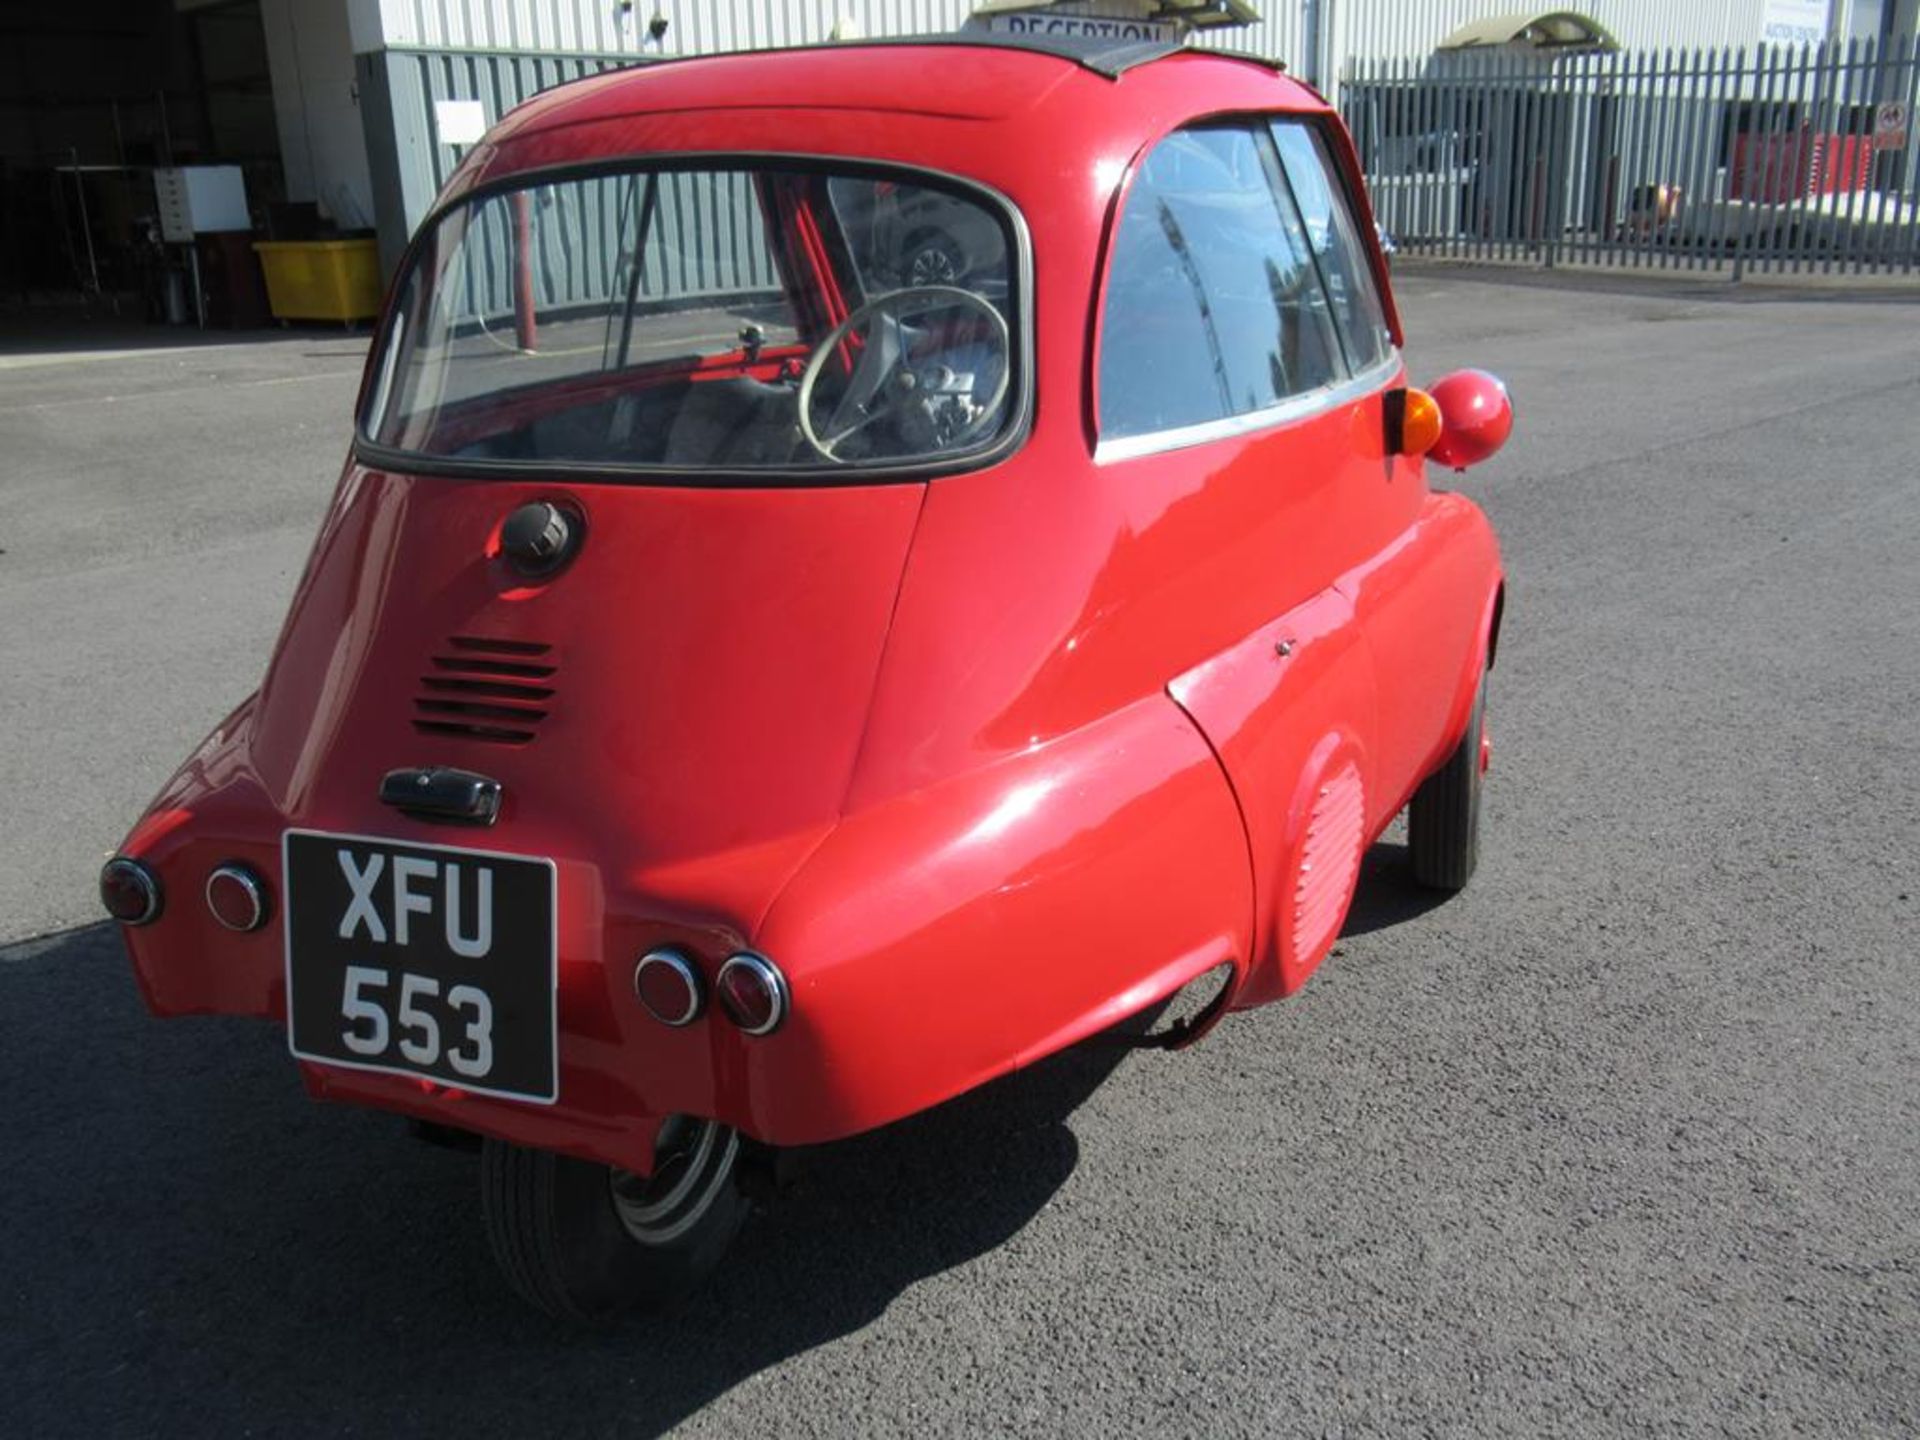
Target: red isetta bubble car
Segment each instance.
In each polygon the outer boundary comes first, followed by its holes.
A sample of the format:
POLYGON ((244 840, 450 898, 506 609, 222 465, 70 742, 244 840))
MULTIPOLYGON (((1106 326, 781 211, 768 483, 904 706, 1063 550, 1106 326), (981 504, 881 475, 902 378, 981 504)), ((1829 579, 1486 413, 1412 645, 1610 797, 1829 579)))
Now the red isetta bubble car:
POLYGON ((1410 389, 1386 272, 1347 137, 1323 100, 1266 64, 1177 46, 961 36, 676 61, 567 84, 513 111, 465 160, 407 253, 367 367, 352 452, 263 682, 167 783, 102 877, 154 1012, 250 1014, 283 1023, 309 1091, 479 1137, 487 1230, 512 1285, 548 1311, 583 1319, 679 1295, 711 1267, 741 1224, 756 1157, 886 1125, 1207 985, 1179 1038, 1300 988, 1341 931, 1364 847, 1408 804, 1415 876, 1458 888, 1475 866, 1485 688, 1503 602, 1496 538, 1473 503, 1429 488, 1427 460, 1459 468, 1494 451, 1511 424, 1505 390, 1477 371, 1410 389))

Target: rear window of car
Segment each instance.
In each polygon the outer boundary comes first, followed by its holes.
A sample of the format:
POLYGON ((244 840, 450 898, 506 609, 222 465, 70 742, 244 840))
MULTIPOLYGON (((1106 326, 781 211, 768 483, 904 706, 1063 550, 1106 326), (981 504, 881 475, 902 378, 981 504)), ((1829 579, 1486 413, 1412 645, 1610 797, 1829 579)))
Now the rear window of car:
POLYGON ((1017 229, 1008 210, 988 197, 914 175, 741 165, 542 177, 485 192, 442 213, 421 240, 399 290, 361 426, 365 443, 406 457, 467 466, 673 471, 693 479, 710 472, 826 472, 955 463, 999 449, 1021 414, 1017 229))
POLYGON ((1099 434, 1104 441, 1175 432, 1259 414, 1353 379, 1392 355, 1383 307, 1325 142, 1304 121, 1248 121, 1190 127, 1166 137, 1149 152, 1130 187, 1111 245, 1097 370, 1099 434))

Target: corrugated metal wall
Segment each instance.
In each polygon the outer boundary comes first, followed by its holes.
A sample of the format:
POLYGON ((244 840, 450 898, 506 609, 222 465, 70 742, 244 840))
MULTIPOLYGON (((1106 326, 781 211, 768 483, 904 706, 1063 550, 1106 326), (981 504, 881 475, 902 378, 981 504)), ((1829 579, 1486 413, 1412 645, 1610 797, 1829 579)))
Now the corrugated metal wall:
POLYGON ((634 8, 639 17, 633 34, 624 33, 612 0, 379 0, 382 39, 389 46, 607 52, 638 49, 648 11, 639 3, 634 8))
MULTIPOLYGON (((380 0, 380 18, 387 45, 544 51, 686 54, 817 42, 828 37, 836 23, 851 22, 869 36, 954 30, 974 7, 974 0, 637 0, 623 23, 616 0, 380 0), (647 21, 657 13, 670 22, 664 44, 657 51, 646 44, 647 21)), ((1424 56, 1443 36, 1472 21, 1527 8, 1518 0, 1267 0, 1259 26, 1222 34, 1214 44, 1285 60, 1296 72, 1313 72, 1303 47, 1317 11, 1325 57, 1334 69, 1347 57, 1394 58, 1424 56)), ((1606 25, 1631 50, 1757 44, 1766 0, 1588 0, 1573 7, 1606 25)))
POLYGON ((826 38, 837 23, 853 22, 869 36, 955 29, 973 7, 972 0, 729 0, 637 0, 624 23, 614 0, 381 0, 381 15, 387 45, 560 50, 679 55, 818 42, 826 38), (657 13, 670 22, 665 41, 658 49, 647 44, 647 23, 657 13))
POLYGON ((383 264, 391 271, 405 242, 464 153, 463 148, 441 142, 435 112, 436 102, 447 100, 479 101, 489 126, 523 100, 555 86, 628 63, 623 56, 610 54, 494 52, 448 47, 417 48, 396 46, 356 56, 356 75, 376 209, 376 222, 383 264))
MULTIPOLYGON (((760 212, 751 178, 743 174, 706 172, 669 175, 660 181, 640 265, 638 296, 723 296, 778 290, 778 272, 763 231, 755 222, 760 212)), ((532 188, 528 231, 534 306, 541 311, 602 311, 627 289, 628 272, 621 268, 636 231, 646 183, 634 175, 574 179, 532 188)), ((454 325, 509 317, 514 309, 515 225, 510 199, 498 195, 475 206, 457 256, 463 282, 453 292, 448 315, 454 325)))

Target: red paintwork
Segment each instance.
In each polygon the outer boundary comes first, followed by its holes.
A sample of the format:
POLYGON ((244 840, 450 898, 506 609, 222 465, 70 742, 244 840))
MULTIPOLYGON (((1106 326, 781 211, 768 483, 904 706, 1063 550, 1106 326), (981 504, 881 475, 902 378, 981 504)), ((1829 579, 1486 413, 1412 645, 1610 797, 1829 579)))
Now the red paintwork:
MULTIPOLYGON (((173 900, 160 922, 125 934, 153 1010, 285 1016, 280 927, 228 933, 197 899, 211 866, 240 858, 278 887, 280 832, 290 825, 552 856, 559 890, 561 1098, 552 1108, 462 1095, 430 1083, 303 1065, 311 1090, 645 1170, 657 1116, 711 1114, 773 1144, 824 1141, 913 1112, 1114 1023, 1224 962, 1241 1008, 1296 990, 1329 948, 1349 900, 1356 857, 1459 740, 1491 638, 1502 575, 1490 526, 1467 499, 1429 492, 1421 459, 1387 454, 1380 392, 1259 432, 1135 459, 1096 457, 1092 386, 1104 244, 1130 165, 1165 132, 1202 115, 1248 110, 1329 114, 1316 96, 1255 63, 1186 51, 1109 81, 1056 58, 1007 50, 850 47, 667 64, 564 86, 512 113, 455 174, 448 195, 517 169, 645 152, 797 152, 894 161, 965 176, 1006 194, 1032 231, 1036 417, 1024 445, 994 467, 930 482, 764 489, 449 480, 346 467, 264 682, 172 779, 123 847, 158 870, 173 900), (515 748, 417 733, 410 724, 418 675, 456 634, 551 644, 556 696, 535 740, 515 748), (708 973, 742 945, 774 957, 792 982, 792 1016, 773 1037, 744 1038, 713 1011, 683 1030, 655 1023, 631 993, 635 960, 659 944, 682 945, 708 973), (483 838, 400 816, 374 796, 386 769, 427 762, 476 768, 504 783, 505 811, 483 838), (574 563, 545 584, 513 577, 497 556, 501 518, 530 498, 566 499, 587 517, 589 540, 574 563)), ((807 222, 786 257, 789 275, 820 245, 807 222)), ((823 328, 847 303, 830 291, 809 300, 823 328)))

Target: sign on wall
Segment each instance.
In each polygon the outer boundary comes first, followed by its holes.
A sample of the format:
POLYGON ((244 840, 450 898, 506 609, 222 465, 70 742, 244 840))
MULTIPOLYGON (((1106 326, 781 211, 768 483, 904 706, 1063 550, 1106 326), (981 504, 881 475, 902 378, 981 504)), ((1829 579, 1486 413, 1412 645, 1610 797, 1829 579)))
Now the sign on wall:
POLYGON ((435 127, 439 143, 448 146, 470 145, 478 142, 485 134, 487 127, 485 111, 481 102, 455 99, 434 101, 435 127))
POLYGON ((1830 7, 1829 0, 1765 0, 1762 13, 1761 36, 1763 42, 1775 45, 1818 45, 1827 39, 1830 7))
POLYGON ((988 18, 984 27, 991 32, 1014 35, 1059 36, 1141 42, 1170 41, 1178 38, 1177 27, 1162 22, 1125 20, 1100 17, 1002 15, 988 18))

